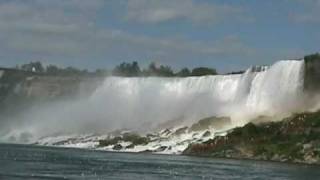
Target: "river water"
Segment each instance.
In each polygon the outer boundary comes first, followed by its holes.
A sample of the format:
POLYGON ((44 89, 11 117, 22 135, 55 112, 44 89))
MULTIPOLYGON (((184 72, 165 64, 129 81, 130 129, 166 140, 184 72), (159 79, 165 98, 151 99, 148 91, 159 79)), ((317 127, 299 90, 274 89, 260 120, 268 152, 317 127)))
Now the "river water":
POLYGON ((13 179, 140 179, 238 179, 277 179, 281 180, 290 179, 320 179, 320 166, 314 166, 280 163, 240 160, 219 159, 171 155, 166 155, 123 153, 115 153, 89 150, 60 148, 24 145, 0 144, 0 179, 8 180, 13 179))

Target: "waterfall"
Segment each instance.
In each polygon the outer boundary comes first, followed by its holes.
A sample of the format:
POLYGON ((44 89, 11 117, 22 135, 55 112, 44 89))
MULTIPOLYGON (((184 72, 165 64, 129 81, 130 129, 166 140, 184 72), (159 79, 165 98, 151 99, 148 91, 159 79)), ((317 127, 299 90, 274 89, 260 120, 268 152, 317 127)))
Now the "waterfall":
POLYGON ((74 132, 79 133, 94 132, 98 132, 123 128, 131 128, 141 130, 145 130, 156 127, 158 125, 170 121, 175 121, 179 123, 189 124, 203 118, 213 116, 226 116, 231 117, 234 122, 240 121, 246 122, 252 118, 260 115, 269 116, 284 115, 301 110, 303 99, 303 79, 304 61, 284 60, 276 63, 270 67, 259 72, 254 71, 252 67, 243 74, 207 76, 198 77, 176 78, 144 77, 127 78, 119 77, 107 77, 101 86, 96 89, 89 97, 84 97, 77 100, 57 102, 39 106, 21 115, 24 123, 18 124, 33 133, 38 132, 39 136, 43 136, 56 132, 74 132))
POLYGON ((266 71, 257 73, 252 82, 251 88, 246 101, 245 106, 250 109, 252 109, 255 113, 263 115, 277 115, 277 114, 294 112, 298 111, 301 107, 301 103, 303 100, 303 85, 304 65, 304 61, 279 61, 266 71))
POLYGON ((179 78, 132 78, 110 77, 106 79, 104 83, 90 98, 90 103, 94 104, 98 102, 108 108, 100 110, 107 113, 113 119, 122 119, 126 122, 132 121, 153 124, 163 121, 175 120, 180 118, 187 122, 196 120, 210 116, 228 116, 234 119, 263 115, 270 116, 286 114, 299 110, 302 100, 303 78, 303 69, 304 65, 303 61, 286 60, 278 62, 266 70, 259 72, 254 72, 251 67, 244 74, 238 75, 224 75, 197 77, 179 78))

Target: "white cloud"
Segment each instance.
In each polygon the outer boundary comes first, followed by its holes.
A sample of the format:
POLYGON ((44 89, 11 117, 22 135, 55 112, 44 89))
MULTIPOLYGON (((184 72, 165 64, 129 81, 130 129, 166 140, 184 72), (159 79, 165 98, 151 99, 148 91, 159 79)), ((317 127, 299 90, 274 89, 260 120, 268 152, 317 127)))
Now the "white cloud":
POLYGON ((35 0, 23 1, 6 1, 0 3, 0 33, 1 45, 10 48, 15 48, 17 52, 24 51, 40 52, 46 48, 52 48, 51 50, 47 50, 47 52, 52 51, 53 53, 57 50, 68 51, 63 48, 66 44, 68 48, 71 44, 72 34, 75 32, 80 32, 79 28, 85 30, 94 25, 94 21, 97 11, 100 9, 103 2, 102 0, 92 0, 88 1, 84 0, 60 0, 56 1, 46 0, 35 0), (67 39, 71 36, 70 40, 67 39))
POLYGON ((128 2, 126 20, 142 23, 159 23, 174 20, 184 20, 189 21, 195 23, 215 23, 229 18, 233 18, 234 20, 251 21, 253 20, 253 18, 245 15, 244 8, 231 6, 225 4, 221 5, 210 3, 201 3, 194 0, 129 0, 128 2))
MULTIPOLYGON (((212 42, 191 40, 171 37, 155 37, 144 35, 137 35, 128 31, 119 30, 115 28, 106 28, 96 24, 97 14, 103 10, 105 1, 99 0, 60 0, 56 1, 46 0, 37 0, 21 1, 12 1, 0 2, 0 54, 11 56, 7 53, 29 55, 29 57, 22 57, 29 60, 34 56, 48 58, 62 57, 65 59, 78 59, 84 61, 90 61, 96 58, 118 57, 118 59, 133 58, 141 57, 144 58, 163 58, 178 61, 177 56, 212 56, 216 55, 233 56, 248 56, 255 52, 237 37, 226 37, 212 42)), ((204 5, 196 5, 191 1, 187 0, 181 11, 176 11, 177 5, 171 10, 158 11, 148 20, 158 22, 178 17, 185 17, 197 22, 209 20, 216 21, 215 17, 209 16, 211 8, 204 5), (193 11, 190 15, 184 11, 193 11)), ((129 0, 129 6, 133 6, 134 1, 129 0)), ((238 12, 239 10, 233 9, 228 12, 238 12)), ((171 7, 172 3, 167 6, 171 7)), ((181 2, 173 0, 177 3, 181 2)), ((135 7, 139 9, 143 7, 135 7)))

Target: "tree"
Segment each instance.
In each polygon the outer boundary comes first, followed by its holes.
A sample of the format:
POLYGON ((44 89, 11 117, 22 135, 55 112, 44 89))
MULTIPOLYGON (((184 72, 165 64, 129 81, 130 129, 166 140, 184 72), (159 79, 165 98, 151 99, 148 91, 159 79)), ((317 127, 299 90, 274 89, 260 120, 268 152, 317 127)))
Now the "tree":
POLYGON ((61 70, 56 66, 54 65, 48 65, 46 68, 46 73, 47 73, 51 75, 58 75, 61 70))
POLYGON ((315 54, 308 55, 304 57, 304 59, 305 61, 309 61, 320 60, 320 54, 319 53, 315 53, 315 54))
POLYGON ((215 69, 203 67, 197 67, 199 68, 194 68, 192 71, 191 75, 194 76, 199 76, 212 75, 216 75, 217 73, 215 69))
POLYGON ((148 69, 143 71, 143 75, 148 76, 157 76, 170 77, 174 76, 174 73, 171 67, 169 66, 162 65, 158 66, 157 66, 155 62, 151 62, 148 68, 148 69))
POLYGON ((141 72, 138 62, 134 61, 134 63, 133 61, 130 67, 129 65, 129 72, 130 76, 140 76, 141 72))
POLYGON ((158 69, 155 62, 151 62, 149 66, 148 70, 146 70, 147 74, 147 76, 158 75, 158 69))
POLYGON ((22 70, 27 71, 33 72, 42 73, 44 72, 44 68, 41 63, 42 62, 36 61, 38 62, 31 62, 27 64, 23 64, 21 67, 22 70))
POLYGON ((189 69, 188 68, 184 68, 180 70, 176 75, 180 77, 187 77, 191 75, 191 73, 189 69))
POLYGON ((113 73, 114 75, 121 76, 126 76, 130 77, 135 76, 139 76, 141 75, 141 71, 139 66, 137 62, 135 61, 131 63, 128 63, 124 62, 114 68, 113 73))
POLYGON ((159 76, 170 77, 174 76, 174 74, 172 68, 169 66, 165 66, 161 65, 158 70, 157 75, 159 76))

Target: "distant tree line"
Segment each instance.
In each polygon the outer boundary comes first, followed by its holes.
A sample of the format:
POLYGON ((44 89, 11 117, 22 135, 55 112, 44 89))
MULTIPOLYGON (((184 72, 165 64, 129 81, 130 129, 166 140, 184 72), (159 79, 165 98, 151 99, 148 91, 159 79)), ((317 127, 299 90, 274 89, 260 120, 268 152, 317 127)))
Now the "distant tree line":
POLYGON ((35 62, 31 62, 26 64, 20 65, 22 66, 17 65, 16 68, 17 69, 24 71, 30 72, 38 74, 46 75, 63 76, 80 76, 99 75, 105 75, 106 73, 106 71, 104 70, 98 69, 94 72, 90 72, 86 69, 80 69, 73 67, 70 66, 65 68, 62 68, 55 65, 49 64, 51 65, 44 66, 41 62, 37 61, 35 62))
POLYGON ((183 68, 179 71, 178 72, 174 72, 172 68, 170 66, 162 65, 157 66, 155 63, 151 63, 146 69, 142 69, 140 68, 138 63, 134 61, 135 62, 129 63, 124 62, 114 68, 112 74, 118 76, 134 77, 139 76, 150 76, 171 77, 180 77, 197 76, 212 75, 216 75, 217 73, 216 69, 205 67, 198 67, 191 70, 187 68, 183 68))
POLYGON ((198 67, 190 70, 189 68, 183 68, 176 72, 169 66, 165 65, 157 65, 153 62, 146 68, 142 69, 136 61, 130 63, 124 62, 116 66, 111 72, 106 69, 98 69, 92 72, 91 72, 86 69, 79 69, 74 67, 70 67, 62 68, 55 65, 50 65, 44 66, 41 62, 37 61, 36 62, 32 62, 15 67, 20 70, 46 75, 63 76, 105 76, 110 75, 128 77, 146 77, 150 76, 171 77, 180 77, 197 76, 212 75, 216 75, 217 73, 216 69, 212 68, 204 67, 198 67))
MULTIPOLYGON (((16 66, 16 69, 34 73, 46 75, 63 76, 105 76, 112 75, 116 76, 133 77, 146 77, 150 76, 171 77, 184 77, 195 76, 216 75, 217 73, 216 69, 207 67, 198 67, 191 69, 187 68, 183 68, 180 70, 175 72, 170 66, 164 65, 158 65, 154 62, 150 63, 147 68, 141 68, 137 61, 129 62, 124 62, 118 65, 112 70, 110 71, 106 69, 97 69, 94 71, 89 71, 86 69, 79 69, 74 67, 70 67, 62 68, 55 65, 44 66, 41 62, 37 61, 35 62, 31 62, 20 66, 16 66)), ((320 60, 320 56, 319 52, 314 54, 306 55, 304 58, 305 61, 308 62, 316 60, 320 60)), ((240 74, 244 73, 244 71, 234 71, 225 74, 240 74)), ((260 71, 259 69, 255 71, 260 71)))

